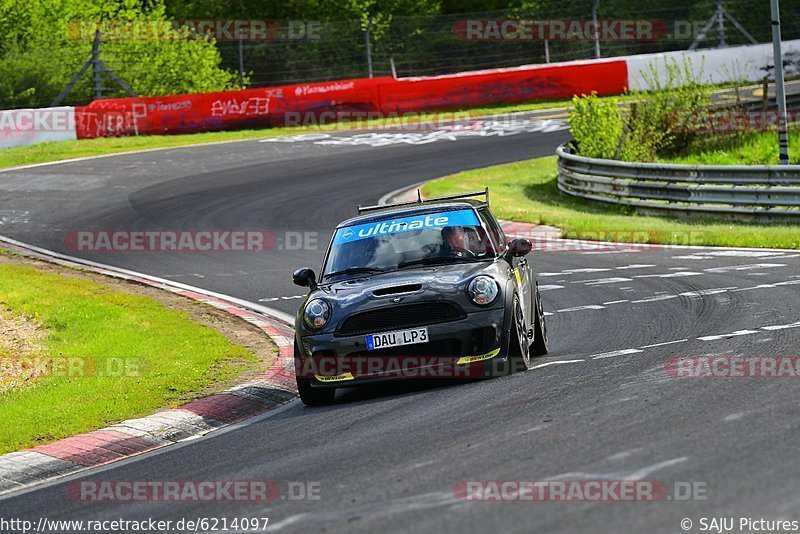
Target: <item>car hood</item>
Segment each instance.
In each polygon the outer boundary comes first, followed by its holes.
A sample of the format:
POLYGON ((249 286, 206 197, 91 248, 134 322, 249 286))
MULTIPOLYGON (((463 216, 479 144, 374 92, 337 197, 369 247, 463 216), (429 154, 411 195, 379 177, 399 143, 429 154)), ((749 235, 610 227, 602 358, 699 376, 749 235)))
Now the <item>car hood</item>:
MULTIPOLYGON (((448 301, 458 305, 467 313, 478 311, 486 308, 477 306, 469 300, 466 294, 466 287, 475 276, 483 274, 491 276, 497 280, 502 293, 509 275, 507 263, 498 260, 493 262, 469 262, 454 264, 426 266, 364 276, 359 276, 330 284, 324 284, 308 295, 306 301, 316 298, 323 298, 332 305, 332 316, 329 327, 322 330, 335 329, 337 324, 352 313, 384 307, 435 301, 448 301)), ((503 306, 503 299, 499 298, 489 308, 503 306)), ((304 308, 305 302, 300 309, 304 308)))
POLYGON ((379 297, 388 297, 421 291, 446 291, 454 286, 458 286, 477 275, 482 273, 493 264, 486 262, 475 262, 410 268, 390 272, 352 278, 321 288, 324 292, 337 299, 345 299, 353 295, 374 294, 379 297), (411 289, 416 285, 421 286, 419 290, 411 289))

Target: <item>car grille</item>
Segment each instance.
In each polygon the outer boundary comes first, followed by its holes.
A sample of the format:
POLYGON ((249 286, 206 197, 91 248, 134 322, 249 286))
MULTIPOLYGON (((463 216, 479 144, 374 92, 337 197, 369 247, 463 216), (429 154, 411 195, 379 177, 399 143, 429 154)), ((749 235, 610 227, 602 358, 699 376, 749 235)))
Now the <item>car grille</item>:
POLYGON ((467 316, 461 308, 453 304, 445 302, 430 302, 426 303, 387 307, 354 314, 347 318, 341 325, 335 335, 344 336, 375 333, 385 331, 417 327, 463 319, 467 316))

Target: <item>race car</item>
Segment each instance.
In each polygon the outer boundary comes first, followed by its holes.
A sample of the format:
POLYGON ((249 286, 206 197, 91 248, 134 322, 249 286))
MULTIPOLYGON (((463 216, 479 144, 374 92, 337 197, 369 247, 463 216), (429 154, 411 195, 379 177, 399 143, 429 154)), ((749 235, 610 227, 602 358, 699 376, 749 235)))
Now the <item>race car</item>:
POLYGON ((417 201, 383 206, 358 207, 358 216, 338 224, 326 253, 319 278, 311 268, 301 268, 293 273, 293 283, 310 289, 296 316, 294 351, 297 385, 302 403, 311 406, 332 403, 336 389, 396 378, 469 378, 493 376, 531 368, 532 357, 548 353, 546 321, 535 275, 526 258, 533 246, 528 239, 507 240, 499 223, 490 210, 488 188, 484 191, 423 200, 419 192, 417 201))

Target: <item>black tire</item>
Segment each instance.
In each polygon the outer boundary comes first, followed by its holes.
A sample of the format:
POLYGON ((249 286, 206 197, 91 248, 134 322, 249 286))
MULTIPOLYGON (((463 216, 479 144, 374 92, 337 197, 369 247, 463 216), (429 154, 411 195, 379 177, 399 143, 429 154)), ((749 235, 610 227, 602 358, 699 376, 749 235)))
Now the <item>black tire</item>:
POLYGON ((309 379, 297 377, 297 385, 300 398, 303 403, 307 406, 324 406, 332 403, 335 397, 336 388, 312 388, 309 379))
POLYGON ((530 347, 531 355, 535 357, 546 355, 548 352, 548 338, 546 320, 537 281, 535 295, 535 313, 534 336, 534 340, 530 347))
POLYGON ((508 361, 509 359, 509 374, 523 370, 529 370, 532 366, 524 314, 520 305, 518 296, 515 295, 512 304, 512 327, 510 331, 508 361))
MULTIPOLYGON (((296 376, 297 387, 301 401, 307 406, 322 406, 332 403, 335 397, 336 388, 312 388, 309 379, 296 376)), ((299 349, 295 340, 294 349, 295 362, 299 362, 300 354, 299 349)))

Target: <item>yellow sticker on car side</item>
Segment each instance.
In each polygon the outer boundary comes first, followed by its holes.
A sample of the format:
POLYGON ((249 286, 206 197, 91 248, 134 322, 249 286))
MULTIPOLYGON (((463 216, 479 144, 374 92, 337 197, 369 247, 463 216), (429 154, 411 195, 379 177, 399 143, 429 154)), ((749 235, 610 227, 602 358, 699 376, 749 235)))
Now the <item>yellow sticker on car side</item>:
POLYGON ((334 382, 352 380, 354 379, 354 376, 349 372, 337 375, 326 376, 322 375, 315 375, 316 379, 321 382, 334 382))
POLYGON ((487 353, 482 355, 470 356, 465 356, 458 359, 457 364, 466 364, 486 360, 493 358, 499 354, 500 350, 499 348, 487 353))

